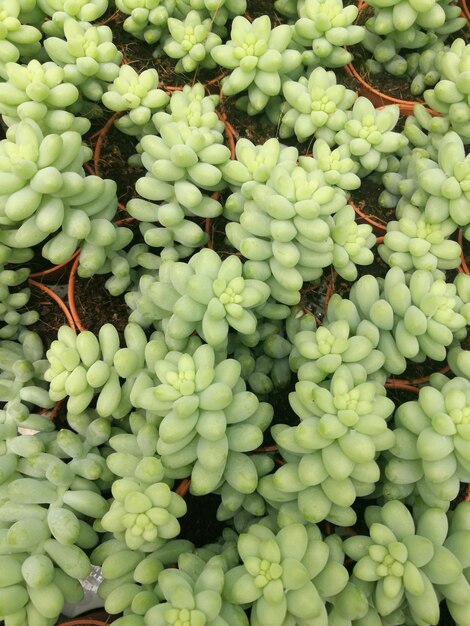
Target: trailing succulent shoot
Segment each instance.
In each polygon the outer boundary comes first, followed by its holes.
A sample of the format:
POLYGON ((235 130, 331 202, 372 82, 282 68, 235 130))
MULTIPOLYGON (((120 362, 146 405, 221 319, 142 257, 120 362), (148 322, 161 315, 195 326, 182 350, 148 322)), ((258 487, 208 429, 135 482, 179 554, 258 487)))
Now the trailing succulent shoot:
POLYGON ((60 133, 67 131, 75 131, 83 135, 90 129, 90 121, 84 117, 75 116, 71 109, 77 102, 79 98, 79 92, 76 86, 65 80, 64 69, 52 62, 41 63, 34 59, 26 65, 15 63, 7 63, 5 67, 6 78, 5 82, 0 83, 0 111, 3 120, 7 126, 11 126, 22 120, 34 120, 40 128, 43 134, 60 133))
POLYGON ((14 416, 17 423, 27 422, 29 415, 29 405, 32 404, 45 409, 52 409, 53 403, 49 396, 44 377, 45 367, 47 363, 44 359, 44 350, 42 342, 38 334, 32 331, 23 330, 16 340, 0 339, 0 400, 4 405, 4 418, 6 423, 14 416))
POLYGON ((2 545, 0 549, 0 562, 8 577, 0 590, 0 598, 3 619, 7 622, 54 624, 66 603, 77 603, 83 598, 83 589, 79 581, 90 573, 91 566, 86 551, 97 544, 98 536, 91 526, 92 519, 103 515, 109 506, 96 483, 77 474, 72 464, 70 451, 75 456, 77 449, 74 441, 70 450, 67 442, 68 436, 79 437, 70 431, 42 431, 34 435, 16 435, 16 423, 12 429, 2 429, 3 449, 0 459, 3 468, 1 481, 2 495, 1 522, 2 545))
POLYGON ((271 504, 282 511, 285 505, 296 507, 302 517, 313 524, 326 519, 341 526, 355 523, 357 513, 351 508, 356 498, 372 493, 380 477, 380 470, 376 460, 378 453, 388 449, 395 443, 394 435, 386 423, 395 408, 392 400, 386 397, 386 391, 383 385, 368 379, 366 370, 357 364, 339 366, 329 381, 321 386, 306 380, 299 381, 289 399, 291 406, 300 419, 300 424, 290 427, 284 424, 274 425, 272 433, 286 463, 272 474, 260 479, 258 491, 271 504))
POLYGON ((235 95, 248 90, 247 97, 238 99, 238 103, 251 115, 262 112, 271 97, 278 96, 281 92, 283 80, 292 72, 298 69, 301 63, 301 55, 299 51, 288 48, 292 38, 292 29, 288 24, 282 24, 271 29, 269 16, 263 15, 250 22, 244 17, 240 16, 235 17, 232 23, 231 38, 227 43, 214 47, 210 53, 217 64, 233 71, 222 80, 222 93, 227 96, 235 95))
POLYGON ((470 447, 466 435, 470 421, 470 399, 469 380, 458 376, 450 380, 446 377, 431 379, 431 384, 421 388, 417 400, 404 403, 398 407, 395 416, 395 426, 396 444, 388 453, 385 474, 384 494, 400 494, 400 500, 407 496, 407 501, 420 497, 427 506, 447 510, 452 500, 459 494, 460 482, 470 482, 470 447))
POLYGON ((108 109, 127 114, 121 116, 115 121, 115 125, 120 131, 130 135, 140 136, 147 130, 152 129, 151 118, 154 113, 166 106, 169 101, 169 96, 162 90, 157 88, 159 81, 157 69, 151 68, 139 73, 128 64, 124 64, 119 69, 119 74, 109 86, 107 90, 102 96, 102 102, 108 109))
POLYGON ((192 72, 199 68, 214 68, 217 64, 209 54, 214 47, 222 44, 222 40, 219 35, 212 31, 213 23, 210 17, 203 19, 198 11, 194 10, 189 12, 182 21, 175 18, 169 18, 167 24, 170 36, 164 39, 163 50, 170 58, 178 59, 174 70, 179 73, 192 72))
MULTIPOLYGON (((29 269, 25 267, 7 269, 3 263, 0 267, 0 339, 15 339, 21 334, 25 327, 35 323, 39 318, 38 312, 26 309, 31 293, 29 287, 25 286, 25 282, 29 275, 29 269)), ((12 256, 8 248, 4 250, 10 261, 12 256)))
POLYGON ((41 49, 40 41, 42 37, 41 31, 34 26, 23 22, 20 17, 21 7, 19 0, 5 0, 2 4, 0 15, 0 77, 7 80, 6 64, 10 62, 16 62, 22 59, 35 57, 41 49))
POLYGON ((470 140, 470 99, 468 85, 468 67, 470 55, 470 46, 461 38, 457 38, 451 44, 449 49, 442 52, 436 60, 437 67, 441 75, 439 82, 431 89, 424 91, 424 98, 429 107, 440 113, 450 121, 451 127, 467 144, 470 140))
POLYGON ((128 229, 119 229, 110 221, 117 211, 116 183, 110 179, 103 179, 97 176, 86 176, 82 166, 92 153, 83 143, 81 135, 74 131, 44 135, 34 120, 21 121, 7 132, 7 138, 0 142, 0 173, 2 180, 0 211, 2 226, 0 240, 3 245, 17 250, 31 247, 45 242, 42 248, 42 255, 53 263, 62 263, 81 245, 81 266, 91 274, 103 267, 107 253, 115 247, 126 245, 130 241, 124 239, 132 232, 128 229))
POLYGON ((297 623, 316 623, 320 626, 325 626, 329 623, 325 603, 331 601, 347 585, 348 573, 342 563, 342 551, 339 559, 337 545, 333 537, 323 540, 319 528, 313 524, 290 523, 279 529, 272 529, 262 522, 252 525, 238 537, 237 547, 242 563, 226 572, 223 597, 234 604, 250 606, 250 624, 261 626, 278 626, 297 623))
POLYGON ((302 63, 309 68, 314 68, 319 66, 331 68, 342 67, 351 61, 354 56, 344 47, 360 43, 364 36, 365 30, 363 26, 354 25, 358 12, 358 7, 352 4, 344 7, 342 0, 305 0, 297 5, 298 17, 294 24, 294 33, 293 38, 294 42, 308 49, 302 53, 302 63))
POLYGON ((282 90, 286 103, 281 106, 282 115, 280 120, 279 133, 280 138, 291 137, 294 133, 299 141, 305 141, 313 136, 325 140, 330 146, 334 145, 336 133, 343 128, 348 118, 348 113, 357 98, 355 92, 336 82, 336 77, 333 71, 327 71, 322 67, 317 67, 311 73, 308 79, 302 76, 297 81, 287 80, 283 83, 282 90))
POLYGON ((256 331, 257 318, 252 309, 262 308, 269 296, 269 287, 260 280, 243 278, 243 264, 237 256, 232 255, 222 261, 216 252, 207 247, 192 256, 188 262, 164 261, 160 267, 158 278, 148 275, 141 279, 141 291, 129 292, 126 298, 128 305, 134 310, 129 319, 147 326, 152 323, 161 322, 168 345, 180 350, 195 330, 202 339, 216 350, 225 350, 229 327, 244 335, 250 335, 256 331))
POLYGON ((448 238, 458 229, 456 224, 449 218, 439 223, 429 223, 421 211, 409 203, 403 210, 402 217, 397 221, 389 221, 383 243, 377 248, 382 259, 391 267, 397 265, 406 273, 415 269, 423 269, 428 271, 454 269, 461 264, 461 247, 457 242, 448 238))
POLYGON ((229 240, 248 260, 245 265, 247 275, 267 282, 274 300, 287 305, 296 305, 300 300, 300 291, 304 281, 314 280, 322 276, 323 268, 333 263, 338 272, 348 279, 355 276, 355 263, 368 264, 372 259, 369 249, 376 240, 369 229, 356 228, 354 222, 354 212, 346 207, 346 192, 327 184, 322 171, 316 168, 314 158, 303 156, 298 165, 293 161, 283 161, 273 168, 270 176, 264 184, 250 181, 242 185, 240 193, 233 194, 227 201, 228 210, 226 217, 238 220, 226 224, 226 233, 229 240))
POLYGON ((269 404, 259 402, 255 394, 246 390, 246 385, 240 376, 241 368, 239 363, 233 359, 224 359, 217 363, 214 350, 206 343, 196 348, 193 353, 170 351, 165 358, 155 361, 153 379, 142 380, 142 389, 138 380, 136 384, 140 388, 133 401, 136 408, 143 409, 163 418, 158 428, 158 440, 156 450, 160 457, 167 477, 180 478, 191 475, 191 492, 197 495, 206 494, 221 486, 226 481, 240 493, 247 494, 254 492, 258 481, 257 467, 246 453, 255 449, 263 442, 263 432, 271 422, 273 409, 269 404))
POLYGON ((374 108, 373 104, 366 98, 361 96, 356 99, 349 118, 335 136, 335 141, 338 145, 345 144, 349 145, 351 156, 361 167, 359 175, 364 176, 374 171, 383 172, 387 170, 389 157, 395 154, 408 143, 407 139, 400 133, 392 131, 397 123, 400 112, 398 105, 387 106, 380 110, 374 108))
POLYGON ((44 42, 45 50, 52 61, 64 68, 64 76, 66 81, 76 85, 82 95, 91 101, 99 101, 108 85, 113 82, 119 73, 119 67, 122 61, 122 54, 112 42, 113 37, 111 28, 104 26, 93 26, 87 22, 79 22, 69 17, 63 24, 64 37, 48 37, 44 42))
MULTIPOLYGON (((409 611, 414 623, 437 624, 440 616, 439 603, 441 596, 441 588, 448 590, 455 583, 462 586, 462 566, 456 553, 444 544, 448 533, 448 521, 445 513, 438 509, 430 508, 416 515, 416 521, 403 503, 397 500, 385 503, 382 507, 376 506, 367 507, 365 517, 369 530, 369 535, 359 535, 346 539, 343 544, 346 554, 356 561, 353 571, 353 578, 370 585, 372 590, 371 601, 380 616, 387 616, 404 604, 409 611)), ((448 546, 452 546, 450 538, 448 546)))
MULTIPOLYGON (((222 205, 214 198, 203 194, 203 191, 213 191, 223 188, 224 184, 222 177, 221 167, 230 160, 230 151, 223 143, 223 136, 217 123, 210 127, 202 126, 189 126, 185 120, 169 121, 170 114, 162 112, 154 115, 153 120, 157 126, 161 136, 149 135, 142 137, 139 147, 141 162, 147 170, 147 175, 136 182, 136 191, 145 199, 133 198, 127 205, 130 215, 144 223, 141 227, 145 241, 149 246, 169 249, 174 258, 174 248, 182 247, 181 256, 186 256, 206 242, 208 237, 199 224, 187 218, 194 217, 208 218, 220 215, 222 211, 222 205)), ((213 116, 209 115, 210 122, 214 123, 213 116)), ((212 113, 216 102, 212 101, 212 113)))
POLYGON ((57 12, 62 12, 78 21, 93 22, 102 16, 106 11, 108 7, 108 0, 76 0, 72 1, 66 0, 37 0, 38 7, 47 15, 52 17, 57 12))
POLYGON ((376 9, 374 23, 374 33, 381 35, 386 35, 395 31, 405 31, 414 26, 422 27, 426 29, 436 29, 444 25, 446 20, 446 15, 442 5, 448 4, 439 0, 406 0, 399 2, 392 0, 372 0, 368 4, 376 9))

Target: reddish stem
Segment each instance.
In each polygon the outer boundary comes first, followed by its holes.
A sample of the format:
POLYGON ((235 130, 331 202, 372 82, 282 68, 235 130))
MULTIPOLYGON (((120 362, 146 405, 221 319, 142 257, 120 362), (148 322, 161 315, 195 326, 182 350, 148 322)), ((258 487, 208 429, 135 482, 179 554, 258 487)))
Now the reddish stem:
POLYGON ((384 384, 385 388, 394 389, 398 389, 407 391, 411 391, 418 394, 420 390, 419 387, 413 386, 411 383, 400 380, 393 380, 384 384))
POLYGON ((384 225, 376 221, 372 218, 363 212, 355 203, 351 202, 348 203, 353 207, 355 212, 363 219, 370 224, 380 229, 381 230, 385 231, 388 229, 384 225))
POLYGON ((78 255, 73 264, 71 270, 69 280, 67 293, 68 299, 69 308, 75 324, 79 331, 82 332, 86 330, 82 323, 75 304, 75 278, 79 262, 80 257, 78 255))
POLYGON ((463 236, 462 229, 459 229, 458 236, 458 242, 460 246, 461 250, 460 259, 461 257, 461 270, 459 267, 459 271, 462 271, 466 273, 466 274, 470 274, 470 271, 466 262, 463 250, 463 236))
POLYGON ((109 129, 120 114, 120 112, 115 112, 98 133, 96 144, 95 146, 93 158, 95 174, 99 177, 99 171, 100 169, 99 164, 101 152, 102 145, 105 137, 109 129))
POLYGON ((183 497, 187 495, 190 485, 190 479, 188 478, 184 478, 186 479, 182 479, 182 480, 174 491, 179 495, 183 497))

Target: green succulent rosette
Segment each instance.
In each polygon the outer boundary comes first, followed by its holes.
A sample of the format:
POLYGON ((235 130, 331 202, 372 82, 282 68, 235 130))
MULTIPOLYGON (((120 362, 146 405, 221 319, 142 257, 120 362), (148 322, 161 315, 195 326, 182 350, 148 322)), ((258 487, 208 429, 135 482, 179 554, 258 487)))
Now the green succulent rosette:
POLYGON ((175 90, 171 95, 166 111, 160 111, 152 117, 152 121, 158 132, 165 125, 170 122, 183 123, 190 127, 202 128, 215 131, 214 137, 221 143, 220 137, 224 132, 224 123, 219 118, 216 108, 219 103, 219 96, 214 94, 207 95, 203 84, 198 81, 191 85, 185 84, 181 90, 175 90))
POLYGON ((64 69, 64 77, 66 81, 76 85, 82 95, 95 102, 100 100, 108 85, 116 79, 119 73, 119 67, 122 61, 122 54, 113 43, 113 37, 112 30, 106 26, 93 26, 87 22, 79 22, 72 18, 64 20, 63 29, 63 37, 48 37, 43 44, 50 59, 64 69))
POLYGON ((122 478, 114 481, 111 488, 113 498, 109 509, 101 519, 100 524, 103 529, 111 532, 131 550, 139 550, 145 552, 152 552, 163 544, 167 540, 176 537, 180 531, 178 519, 186 513, 187 507, 183 498, 178 494, 170 490, 168 484, 161 482, 156 482, 150 485, 133 480, 122 478))
POLYGON ((348 579, 348 574, 341 561, 336 560, 335 548, 332 542, 323 541, 320 531, 315 525, 296 523, 288 524, 276 532, 263 523, 252 525, 238 537, 237 547, 242 563, 226 572, 223 596, 234 604, 251 606, 250 623, 257 626, 279 626, 283 624, 300 622, 309 623, 316 622, 322 626, 329 623, 325 604, 344 588, 348 579))
POLYGON ((307 380, 314 383, 320 383, 331 375, 343 364, 359 364, 364 368, 368 376, 377 375, 384 362, 384 357, 377 348, 380 336, 377 328, 369 320, 363 320, 355 327, 351 328, 346 319, 332 319, 332 310, 328 309, 323 324, 317 328, 315 321, 310 328, 301 329, 293 336, 293 348, 289 357, 291 369, 297 372, 298 380, 307 380))
MULTIPOLYGON (((0 170, 3 181, 0 203, 3 229, 0 235, 1 243, 13 249, 23 249, 37 245, 47 240, 42 249, 43 256, 54 263, 63 263, 82 243, 83 267, 87 262, 96 272, 106 261, 105 247, 120 243, 119 230, 110 221, 117 211, 116 185, 114 181, 96 176, 86 176, 82 166, 92 153, 82 142, 81 135, 73 130, 58 134, 43 135, 38 125, 32 120, 20 122, 8 132, 8 137, 0 142, 0 170), (96 249, 99 241, 100 249, 96 249)), ((123 229, 122 234, 130 231, 123 229)))
MULTIPOLYGON (((57 338, 52 344, 46 355, 49 365, 44 377, 50 382, 50 395, 56 401, 67 398, 68 415, 81 416, 93 404, 97 417, 121 419, 128 417, 133 407, 131 398, 135 382, 140 374, 152 366, 154 358, 163 358, 168 350, 160 334, 155 333, 148 338, 140 325, 130 322, 124 328, 124 347, 120 347, 120 335, 112 323, 104 324, 96 335, 86 330, 76 334, 71 328, 64 326, 59 329, 57 338)), ((115 473, 120 476, 120 471, 114 466, 115 473)))
POLYGON ((232 22, 231 39, 225 44, 213 47, 210 53, 217 64, 233 71, 222 80, 222 93, 227 96, 235 95, 248 90, 247 99, 239 101, 242 106, 246 105, 247 112, 251 115, 261 112, 267 104, 271 97, 278 96, 281 92, 283 79, 300 66, 301 60, 301 55, 299 51, 289 48, 292 37, 292 31, 291 26, 284 24, 272 28, 269 16, 264 15, 254 19, 252 23, 243 16, 236 16, 232 22))
POLYGON ((397 489, 413 498, 420 496, 427 506, 447 510, 459 492, 461 482, 470 482, 470 457, 467 433, 469 429, 469 405, 470 393, 467 378, 456 377, 450 380, 444 377, 420 389, 418 400, 400 404, 395 414, 395 427, 396 443, 387 454, 387 462, 385 466, 385 478, 384 493, 393 495, 397 489))
POLYGON ((353 324, 354 318, 367 319, 377 326, 380 332, 378 347, 383 353, 385 357, 384 369, 391 374, 399 374, 405 371, 407 359, 416 362, 421 362, 427 357, 437 361, 445 361, 448 347, 465 337, 466 331, 467 305, 458 292, 456 284, 446 282, 442 274, 435 275, 425 270, 416 270, 405 277, 403 270, 396 266, 388 271, 384 279, 379 280, 370 275, 361 277, 351 288, 349 300, 355 305, 351 307, 335 293, 330 300, 330 306, 344 312, 353 324))
POLYGON ((298 162, 308 168, 317 169, 323 172, 325 180, 329 185, 337 187, 347 192, 357 189, 361 186, 361 180, 357 174, 359 167, 357 162, 352 158, 348 144, 344 144, 332 149, 324 139, 320 138, 314 142, 312 150, 315 158, 311 159, 301 156, 298 162))
POLYGON ((387 396, 383 385, 367 379, 366 371, 359 365, 340 365, 326 386, 304 380, 297 383, 295 389, 289 396, 289 402, 301 421, 297 426, 277 425, 273 427, 272 432, 286 463, 273 474, 260 479, 258 490, 274 507, 282 511, 284 506, 294 506, 307 521, 316 523, 325 519, 341 525, 355 524, 356 512, 351 508, 357 497, 365 496, 373 492, 381 474, 376 459, 379 453, 390 448, 394 443, 394 436, 387 423, 394 409, 394 403, 387 396))
POLYGON ((266 183, 269 179, 273 168, 285 161, 295 164, 299 158, 298 150, 294 147, 284 145, 275 137, 269 139, 260 145, 255 145, 249 140, 245 138, 238 139, 235 145, 235 158, 229 161, 221 167, 223 177, 235 193, 227 199, 224 209, 224 214, 234 221, 238 221, 240 211, 238 206, 240 197, 237 193, 243 184, 250 181, 261 183, 266 183))
POLYGON ((162 418, 158 428, 158 441, 156 450, 160 457, 167 477, 181 478, 191 475, 191 492, 199 496, 211 492, 226 481, 241 493, 248 494, 255 491, 258 480, 257 467, 246 453, 255 449, 262 443, 264 430, 269 426, 272 418, 272 406, 266 403, 260 403, 254 394, 246 390, 246 385, 240 376, 241 366, 233 359, 226 359, 216 362, 214 350, 208 344, 202 344, 193 353, 172 351, 163 359, 154 361, 154 377, 134 395, 133 404, 162 418))
POLYGON ((343 128, 336 133, 335 142, 339 145, 348 144, 352 158, 362 167, 358 175, 363 176, 373 171, 383 172, 387 170, 387 158, 406 146, 409 141, 400 133, 393 131, 397 123, 400 112, 398 105, 387 106, 380 110, 374 108, 373 104, 367 98, 360 96, 356 100, 352 108, 350 118, 346 122, 343 128))
POLYGON ((257 318, 253 310, 263 306, 269 297, 269 287, 261 281, 243 277, 243 265, 238 257, 233 255, 222 260, 216 252, 206 247, 190 258, 189 263, 165 261, 161 264, 158 279, 150 278, 151 284, 145 286, 145 290, 126 296, 126 300, 131 308, 135 309, 136 314, 132 313, 129 319, 146 325, 160 321, 168 344, 175 342, 176 349, 179 342, 185 342, 195 330, 203 340, 217 350, 226 348, 228 331, 230 327, 243 335, 249 335, 255 332, 257 325, 257 318), (138 314, 145 307, 148 298, 153 302, 153 308, 145 318, 138 314))
POLYGON ((444 25, 446 19, 446 15, 443 9, 443 3, 438 0, 425 1, 405 0, 398 2, 394 0, 372 0, 369 5, 376 9, 376 17, 374 25, 374 30, 377 34, 384 35, 398 31, 405 31, 415 25, 427 29, 436 29, 444 25))
POLYGON ((123 23, 123 29, 135 37, 142 40, 151 45, 159 42, 163 34, 168 33, 167 24, 168 18, 172 16, 181 17, 189 10, 189 6, 184 7, 182 3, 178 5, 186 9, 182 15, 176 8, 176 4, 174 0, 115 0, 116 7, 122 13, 127 16, 123 23))
POLYGON ((294 41, 309 49, 302 54, 302 63, 310 68, 319 66, 333 68, 342 67, 352 60, 352 54, 344 47, 360 43, 364 37, 365 27, 353 24, 358 14, 358 8, 354 5, 343 6, 342 0, 306 0, 298 4, 298 18, 294 24, 294 41))
POLYGON ((356 563, 353 569, 353 578, 368 583, 372 591, 373 605, 380 616, 387 616, 405 603, 415 623, 438 624, 440 613, 439 606, 441 585, 449 586, 460 579, 462 572, 462 566, 456 555, 448 548, 443 545, 448 531, 447 515, 439 509, 429 508, 422 513, 415 522, 410 512, 402 502, 396 500, 385 503, 382 507, 376 506, 367 507, 365 515, 370 535, 360 535, 346 539, 343 545, 345 551, 356 563))
MULTIPOLYGON (((29 287, 24 284, 29 275, 30 271, 27 267, 14 268, 0 264, 0 338, 5 339, 14 340, 19 338, 28 325, 34 324, 38 320, 39 316, 38 312, 26 308, 30 298, 31 292, 29 287)), ((5 260, 11 261, 12 257, 16 256, 20 259, 20 255, 16 254, 8 248, 4 247, 4 251, 5 260)), ((31 259, 30 249, 20 250, 25 261, 31 259)))
POLYGON ((103 103, 108 109, 119 112, 128 112, 120 117, 115 121, 116 127, 127 135, 141 136, 145 130, 152 126, 150 122, 153 114, 167 105, 170 97, 162 90, 157 88, 159 80, 157 69, 151 68, 145 70, 139 74, 131 65, 125 64, 120 67, 118 75, 101 98, 103 103))
MULTIPOLYGON (((248 626, 248 619, 242 608, 227 601, 223 595, 225 580, 225 573, 228 568, 227 560, 223 554, 212 556, 206 560, 195 554, 182 554, 178 560, 178 567, 165 569, 159 574, 157 584, 155 588, 155 594, 158 600, 153 606, 149 606, 143 615, 132 622, 141 626, 148 622, 156 624, 204 624, 208 626, 248 626)), ((117 625, 125 626, 127 617, 119 618, 117 625)))
POLYGON ((280 121, 279 134, 280 138, 291 137, 294 133, 299 141, 304 141, 313 136, 324 139, 329 145, 333 145, 336 132, 342 129, 348 118, 347 112, 352 106, 357 96, 354 91, 348 89, 343 85, 337 85, 334 72, 325 70, 324 67, 317 67, 310 74, 308 78, 300 77, 297 81, 287 80, 283 83, 282 90, 287 103, 281 106, 282 116, 280 121))
POLYGON ((175 71, 179 73, 192 72, 199 68, 214 68, 217 64, 209 54, 214 47, 222 44, 222 40, 218 34, 212 31, 213 23, 210 17, 203 19, 198 11, 192 9, 182 21, 175 18, 169 18, 167 24, 170 36, 164 39, 163 50, 168 56, 177 60, 175 71))
POLYGON ((446 601, 447 606, 452 617, 458 625, 465 624, 468 614, 470 585, 468 581, 469 563, 468 543, 470 530, 468 519, 470 506, 468 501, 464 501, 459 503, 454 510, 448 513, 449 523, 449 531, 446 539, 444 543, 444 547, 449 549, 459 560, 462 565, 463 572, 453 583, 440 585, 439 589, 446 601))
POLYGON ((457 242, 448 238, 456 231, 457 226, 453 220, 449 218, 437 223, 431 223, 426 220, 425 214, 411 204, 407 204, 400 213, 401 217, 398 221, 392 220, 387 223, 387 231, 383 240, 383 244, 379 244, 378 251, 382 259, 391 267, 397 265, 405 272, 421 269, 429 271, 455 269, 460 265, 461 246, 457 242))
POLYGON ((90 129, 90 121, 84 117, 75 116, 71 110, 79 98, 79 92, 76 86, 65 80, 64 69, 52 62, 41 63, 34 59, 26 65, 15 63, 9 63, 5 64, 6 81, 0 84, 0 111, 6 125, 11 126, 22 120, 26 121, 30 119, 37 123, 44 135, 54 133, 61 133, 67 131, 75 131, 83 135, 90 129))

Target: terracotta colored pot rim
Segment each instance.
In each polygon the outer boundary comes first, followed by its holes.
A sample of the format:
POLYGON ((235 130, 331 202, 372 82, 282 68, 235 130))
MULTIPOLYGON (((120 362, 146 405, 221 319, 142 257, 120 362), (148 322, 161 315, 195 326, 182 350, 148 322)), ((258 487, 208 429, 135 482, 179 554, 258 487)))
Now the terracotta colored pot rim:
POLYGON ((30 278, 50 284, 55 284, 59 282, 61 278, 65 278, 64 282, 67 282, 68 277, 72 263, 79 252, 78 250, 62 263, 52 266, 48 269, 36 272, 30 274, 30 278))
POLYGON ((92 626, 109 626, 109 622, 103 622, 103 620, 97 619, 93 619, 89 617, 76 617, 76 618, 69 620, 66 622, 60 622, 59 626, 83 626, 87 625, 92 626))
POLYGON ((415 103, 423 104, 423 102, 418 100, 414 101, 410 101, 399 99, 381 92, 370 85, 358 72, 352 63, 345 66, 346 72, 358 82, 358 90, 361 95, 365 96, 377 107, 393 104, 398 104, 403 114, 407 115, 411 114, 415 103))
POLYGON ((61 298, 51 289, 45 285, 29 277, 28 282, 29 285, 38 289, 44 293, 50 298, 59 306, 63 313, 70 327, 75 331, 76 327, 73 317, 71 313, 61 298))

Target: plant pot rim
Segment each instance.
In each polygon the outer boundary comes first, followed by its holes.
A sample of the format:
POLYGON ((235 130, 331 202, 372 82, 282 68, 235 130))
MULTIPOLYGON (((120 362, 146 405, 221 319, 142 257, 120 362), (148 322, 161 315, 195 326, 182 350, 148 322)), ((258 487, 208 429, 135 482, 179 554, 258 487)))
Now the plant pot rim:
POLYGON ((79 252, 77 249, 69 258, 63 262, 43 270, 31 273, 30 278, 42 283, 51 284, 61 284, 67 282, 72 264, 79 252))
POLYGON ((39 282, 30 277, 28 281, 29 286, 31 286, 40 290, 55 302, 59 307, 62 311, 64 315, 69 326, 74 330, 76 329, 76 325, 71 312, 59 295, 49 287, 41 282, 39 282))

